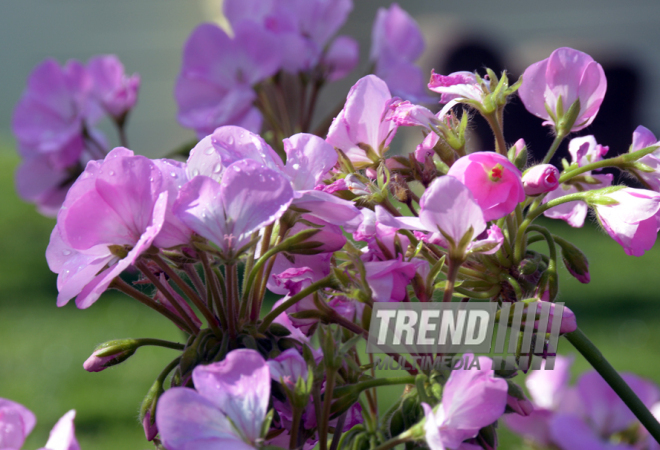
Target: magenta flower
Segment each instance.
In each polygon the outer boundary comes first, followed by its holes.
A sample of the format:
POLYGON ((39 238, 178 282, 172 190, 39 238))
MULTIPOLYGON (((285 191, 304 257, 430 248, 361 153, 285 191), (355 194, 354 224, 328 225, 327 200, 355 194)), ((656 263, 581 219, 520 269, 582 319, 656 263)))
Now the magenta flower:
POLYGON ((124 67, 120 60, 114 55, 106 55, 93 57, 88 63, 88 70, 93 82, 92 95, 101 105, 108 114, 119 121, 126 113, 132 109, 137 101, 137 97, 140 84, 140 79, 139 75, 135 74, 129 77, 125 75, 124 67))
MULTIPOLYGON (((508 385, 504 379, 495 377, 492 368, 492 361, 485 357, 479 357, 481 370, 457 370, 452 372, 443 390, 442 401, 434 410, 426 403, 422 404, 426 418, 424 426, 426 433, 426 442, 432 450, 458 449, 464 440, 475 437, 481 428, 491 424, 503 415, 507 402, 508 385)), ((475 355, 465 355, 472 360, 475 355)))
POLYGON ((270 33, 245 21, 245 23, 234 26, 234 38, 230 37, 215 24, 203 24, 197 27, 187 41, 183 51, 182 66, 175 88, 175 97, 179 108, 178 119, 182 126, 194 129, 200 137, 212 133, 214 129, 222 125, 235 124, 256 132, 261 128, 261 115, 253 105, 256 95, 252 88, 253 85, 273 75, 279 68, 281 60, 279 46, 270 33))
POLYGON ((252 234, 281 217, 289 206, 293 198, 293 192, 290 182, 279 173, 264 166, 253 160, 245 159, 231 164, 226 170, 220 183, 207 176, 197 176, 182 187, 178 198, 173 207, 174 213, 188 226, 197 233, 220 247, 226 258, 233 258, 241 248, 250 241, 252 234))
POLYGON ((391 112, 389 107, 393 100, 386 83, 375 75, 368 75, 357 82, 351 89, 347 97, 345 106, 332 123, 326 141, 335 147, 343 151, 357 168, 361 168, 374 164, 386 151, 397 129, 397 125, 393 122, 386 119, 386 114, 391 112))
POLYGON ((660 208, 660 194, 655 192, 641 189, 625 188, 606 194, 606 197, 617 203, 608 205, 596 204, 594 208, 600 223, 612 238, 624 248, 626 254, 634 256, 642 256, 644 252, 652 248, 656 240, 659 227, 658 222, 658 212, 660 208))
POLYGON ((425 46, 423 36, 418 25, 412 17, 394 2, 388 9, 380 8, 377 13, 372 30, 372 45, 369 59, 375 64, 375 75, 384 80, 395 95, 415 101, 429 101, 424 89, 424 78, 422 70, 413 63, 422 55, 425 46))
MULTIPOLYGON (((23 406, 15 402, 5 399, 0 398, 0 449, 13 450, 19 450, 23 445, 26 438, 30 433, 36 424, 36 419, 33 413, 23 406)), ((75 411, 71 410, 59 419, 52 429, 48 440, 45 447, 39 450, 81 450, 75 436, 75 431, 73 421, 75 417, 75 411)))
POLYGON ((522 84, 518 91, 520 98, 529 112, 545 120, 544 125, 565 126, 571 126, 566 131, 579 131, 592 123, 602 103, 607 87, 607 82, 602 67, 587 54, 570 48, 564 47, 553 51, 549 58, 533 64, 527 68, 523 74, 522 84), (573 123, 561 124, 561 118, 565 116, 571 106, 579 99, 579 110, 573 123))
POLYGON ((58 306, 62 306, 75 296, 78 308, 86 308, 92 305, 119 274, 135 263, 142 253, 151 246, 163 226, 168 203, 168 194, 163 185, 163 176, 154 163, 143 156, 134 156, 131 151, 123 148, 116 148, 101 162, 92 161, 70 190, 58 215, 58 222, 52 234, 46 254, 50 269, 58 275, 58 306))
MULTIPOLYGON (((657 150, 652 153, 644 156, 637 161, 648 166, 654 170, 653 172, 634 171, 650 188, 657 192, 660 191, 660 151, 657 150)), ((652 132, 643 126, 638 126, 633 133, 633 138, 630 153, 654 145, 660 145, 652 132)))
POLYGON ((209 448, 254 449, 261 438, 263 422, 267 411, 270 394, 271 377, 268 365, 258 352, 248 349, 239 349, 229 352, 223 361, 204 366, 197 366, 193 371, 194 389, 179 387, 169 389, 159 399, 156 412, 156 422, 164 445, 170 450, 179 450, 209 448))
POLYGON ((548 164, 540 164, 529 169, 522 177, 522 181, 525 194, 529 196, 533 196, 552 191, 558 188, 559 184, 559 171, 555 166, 548 164))
POLYGON ((470 190, 476 201, 483 211, 485 221, 496 220, 512 212, 518 204, 526 199, 520 172, 506 157, 493 152, 476 152, 460 158, 452 165, 447 175, 457 178, 470 190))

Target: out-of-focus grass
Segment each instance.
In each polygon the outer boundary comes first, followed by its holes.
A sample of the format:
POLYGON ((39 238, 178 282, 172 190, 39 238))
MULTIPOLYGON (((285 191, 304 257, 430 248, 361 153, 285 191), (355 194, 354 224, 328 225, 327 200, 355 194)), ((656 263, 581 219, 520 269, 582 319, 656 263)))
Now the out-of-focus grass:
MULTIPOLYGON (((76 419, 77 433, 83 450, 149 449, 137 420, 139 404, 160 370, 175 354, 167 349, 142 348, 125 363, 100 373, 86 373, 81 365, 97 344, 112 339, 126 337, 154 337, 180 341, 181 336, 177 329, 151 310, 118 294, 106 294, 88 310, 78 310, 72 303, 61 309, 55 306, 55 276, 48 270, 44 255, 54 221, 39 216, 31 205, 24 204, 15 195, 12 175, 19 160, 9 151, 0 151, 0 199, 2 207, 0 218, 0 370, 0 396, 20 402, 38 414, 38 424, 24 448, 38 448, 45 444, 50 429, 61 415, 73 407, 79 412, 76 419)), ((591 224, 574 230, 561 222, 547 220, 538 222, 578 245, 590 258, 592 283, 583 286, 561 269, 561 300, 577 313, 579 324, 617 369, 636 373, 660 384, 660 357, 657 344, 660 340, 660 249, 656 248, 640 258, 626 256, 620 246, 591 224)), ((501 427, 500 440, 502 449, 521 448, 520 440, 501 427)), ((381 391, 381 409, 397 399, 401 388, 391 387, 381 391)), ((588 364, 578 355, 574 367, 574 375, 588 370, 588 364)), ((560 353, 574 353, 567 341, 561 340, 560 353)), ((383 370, 382 375, 396 375, 383 370)), ((534 245, 544 251, 541 243, 534 245)))

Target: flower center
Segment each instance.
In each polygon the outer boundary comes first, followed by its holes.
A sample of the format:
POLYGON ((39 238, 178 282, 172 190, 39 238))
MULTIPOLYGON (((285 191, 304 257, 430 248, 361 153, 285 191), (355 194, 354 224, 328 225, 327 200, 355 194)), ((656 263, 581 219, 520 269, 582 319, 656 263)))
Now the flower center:
POLYGON ((499 163, 493 167, 488 174, 489 179, 492 181, 497 182, 501 180, 503 176, 503 166, 499 163))

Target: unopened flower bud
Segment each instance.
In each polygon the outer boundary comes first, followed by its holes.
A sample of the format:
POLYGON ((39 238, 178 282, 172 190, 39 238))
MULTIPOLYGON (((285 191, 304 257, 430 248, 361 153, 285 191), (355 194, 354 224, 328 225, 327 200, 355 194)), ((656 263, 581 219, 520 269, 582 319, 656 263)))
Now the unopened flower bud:
POLYGON ((139 417, 144 429, 145 435, 148 441, 152 441, 158 433, 158 430, 155 419, 156 406, 159 398, 164 392, 161 379, 159 377, 152 385, 141 405, 139 417))
POLYGON ((559 171, 555 166, 548 164, 542 164, 533 167, 530 169, 523 175, 522 179, 525 195, 532 196, 556 190, 559 185, 559 171))
POLYGON ((528 155, 527 147, 525 143, 524 139, 521 138, 509 149, 508 154, 508 158, 519 170, 523 170, 523 169, 527 163, 528 155))
POLYGON ((104 343, 97 347, 89 358, 83 364, 84 369, 90 372, 99 372, 109 367, 120 363, 132 356, 140 345, 138 341, 133 339, 123 339, 121 340, 115 340, 104 343))
POLYGON ((510 409, 514 412, 522 416, 529 416, 534 410, 534 406, 526 397, 522 389, 517 384, 510 380, 507 380, 508 388, 507 405, 507 409, 510 409))
POLYGON ((562 239, 555 238, 555 242, 562 248, 562 257, 567 270, 579 281, 585 284, 590 282, 589 263, 587 258, 581 250, 569 242, 562 239))

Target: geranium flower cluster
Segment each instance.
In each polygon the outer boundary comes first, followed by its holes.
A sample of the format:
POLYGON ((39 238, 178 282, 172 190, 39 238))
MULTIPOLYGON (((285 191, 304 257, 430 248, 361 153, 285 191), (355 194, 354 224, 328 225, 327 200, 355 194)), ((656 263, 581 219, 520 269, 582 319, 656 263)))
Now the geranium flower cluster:
MULTIPOLYGON (((176 91, 180 123, 196 131, 200 139, 182 160, 146 158, 123 146, 104 154, 82 153, 94 139, 92 105, 102 105, 121 130, 135 99, 136 78, 126 79, 117 60, 104 56, 95 84, 81 81, 98 65, 72 63, 63 70, 51 61, 37 68, 16 113, 17 135, 24 155, 56 161, 76 145, 62 165, 87 163, 69 186, 58 182, 62 206, 33 197, 38 206, 57 208, 57 220, 46 254, 49 266, 57 275, 58 307, 74 299, 79 308, 91 307, 107 289, 117 289, 168 318, 184 334, 181 343, 150 338, 120 339, 101 344, 83 365, 93 373, 130 359, 142 345, 169 347, 178 354, 162 371, 143 400, 140 417, 148 440, 167 450, 276 448, 387 449, 412 441, 435 449, 491 449, 497 446, 497 422, 504 414, 515 429, 539 443, 564 449, 585 448, 578 437, 595 430, 594 442, 627 430, 635 415, 646 429, 639 429, 639 442, 657 437, 660 427, 647 408, 653 403, 634 377, 620 378, 577 327, 576 315, 564 308, 561 332, 595 366, 572 419, 558 413, 566 369, 530 375, 531 402, 513 380, 518 372, 495 367, 489 358, 466 355, 480 368, 453 372, 411 364, 406 376, 380 378, 357 345, 367 337, 374 302, 490 301, 498 304, 555 302, 559 291, 559 259, 580 282, 590 282, 588 259, 576 246, 533 221, 542 215, 582 227, 589 208, 627 254, 639 256, 656 242, 660 204, 659 142, 642 126, 635 132, 629 152, 611 159, 592 136, 573 138, 569 144, 571 159, 560 169, 548 163, 564 138, 593 122, 607 87, 601 66, 587 54, 565 47, 527 69, 520 81, 510 85, 506 73, 432 75, 425 93, 415 61, 424 49, 421 34, 413 20, 396 5, 380 10, 374 25, 370 73, 356 82, 335 115, 312 129, 315 100, 324 83, 346 76, 357 63, 357 47, 351 38, 335 35, 352 7, 351 0, 274 0, 267 2, 225 0, 224 5, 231 31, 207 23, 197 28, 186 43, 176 91), (529 164, 523 140, 508 147, 502 133, 503 108, 514 94, 552 129, 557 138, 541 164, 529 164), (484 116, 494 131, 494 148, 467 154, 464 141, 471 110, 484 116), (388 149, 399 127, 419 127, 420 143, 407 154, 393 155, 388 149), (612 176, 597 171, 612 166, 637 176, 645 189, 612 185, 612 176), (379 409, 376 387, 402 385, 402 397, 385 413, 379 409), (610 397, 620 419, 615 427, 607 418, 595 419, 601 399, 610 397), (48 118, 25 112, 47 101, 48 118), (437 113, 415 102, 431 100, 445 104, 437 113), (576 441, 554 433, 555 429, 575 430, 576 441), (130 268, 139 275, 130 282, 121 276, 130 268), (266 299, 269 292, 282 296, 272 307, 266 299), (545 253, 529 247, 540 240, 548 248, 545 253)), ((536 358, 555 357, 548 340, 536 358)), ((38 172, 20 170, 19 177, 38 178, 38 172)), ((517 358, 521 371, 529 368, 517 358)))

